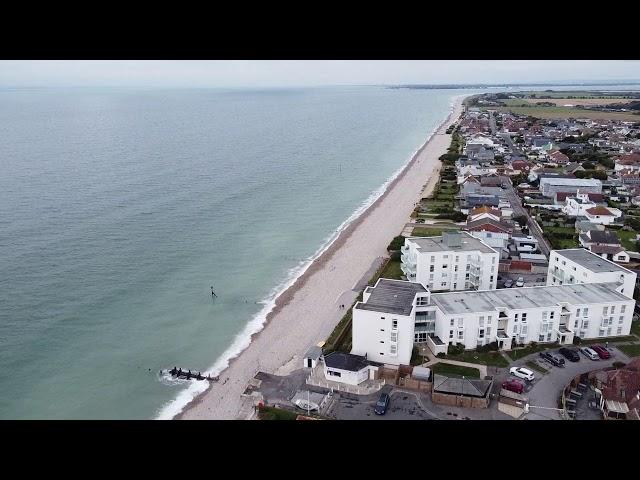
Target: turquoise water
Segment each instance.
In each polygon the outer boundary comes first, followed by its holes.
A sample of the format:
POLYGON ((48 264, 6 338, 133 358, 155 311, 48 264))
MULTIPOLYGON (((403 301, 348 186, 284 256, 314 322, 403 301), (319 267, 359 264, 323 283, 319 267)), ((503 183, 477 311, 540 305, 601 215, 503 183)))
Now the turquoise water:
POLYGON ((452 96, 467 92, 359 88, 251 90, 42 89, 0 90, 0 407, 0 418, 153 418, 180 408, 174 400, 186 385, 159 379, 157 370, 175 365, 216 372, 239 345, 250 321, 260 325, 267 302, 358 208, 401 167, 449 112, 452 96), (210 291, 212 284, 219 298, 212 302, 210 291))

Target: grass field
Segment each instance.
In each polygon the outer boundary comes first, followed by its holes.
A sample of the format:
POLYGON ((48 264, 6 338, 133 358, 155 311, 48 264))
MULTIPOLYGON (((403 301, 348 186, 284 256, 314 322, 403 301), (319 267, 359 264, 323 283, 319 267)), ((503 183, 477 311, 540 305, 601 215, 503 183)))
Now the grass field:
POLYGON ((574 248, 579 246, 579 243, 577 239, 577 234, 573 228, 563 227, 542 227, 544 235, 551 244, 554 249, 559 249, 574 248), (558 233, 575 235, 573 238, 559 238, 556 234, 558 233))
POLYGON ((480 378, 480 371, 476 368, 462 366, 443 363, 439 363, 435 364, 431 367, 433 372, 437 374, 448 376, 454 376, 459 377, 463 376, 467 378, 480 378))
POLYGON ((633 98, 623 94, 628 93, 632 93, 637 94, 637 92, 613 92, 591 91, 564 91, 559 90, 550 92, 542 91, 526 91, 516 92, 519 94, 532 95, 541 96, 539 95, 555 98, 561 98, 582 97, 597 99, 604 97, 608 99, 622 98, 626 96, 630 98, 633 98))
POLYGON ((626 250, 633 251, 637 251, 636 242, 635 238, 638 232, 632 231, 618 230, 614 233, 616 233, 620 239, 622 245, 626 250))
POLYGON ((602 112, 577 109, 570 107, 544 107, 532 106, 530 107, 496 107, 495 109, 499 111, 509 111, 516 114, 546 119, 581 118, 608 120, 633 121, 640 121, 640 115, 636 115, 628 113, 610 112, 602 112))
POLYGON ((412 232, 412 236, 428 237, 435 236, 441 236, 443 231, 456 231, 453 229, 445 229, 426 227, 415 227, 412 232))
POLYGON ((479 352, 471 350, 472 351, 464 351, 463 353, 456 355, 446 355, 444 358, 452 360, 498 367, 507 367, 509 363, 500 353, 495 351, 485 352, 479 352))
POLYGON ((640 356, 640 346, 639 344, 635 344, 633 345, 622 345, 618 346, 619 349, 624 352, 627 356, 632 357, 636 357, 640 356))

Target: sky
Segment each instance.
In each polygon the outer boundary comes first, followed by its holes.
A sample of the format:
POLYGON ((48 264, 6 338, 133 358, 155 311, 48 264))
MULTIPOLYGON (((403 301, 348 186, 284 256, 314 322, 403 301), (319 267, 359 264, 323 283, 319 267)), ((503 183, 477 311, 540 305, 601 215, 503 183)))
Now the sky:
POLYGON ((640 61, 582 60, 578 61, 510 60, 431 60, 228 60, 178 61, 60 60, 34 61, 0 61, 0 87, 41 86, 127 86, 172 87, 281 87, 296 86, 424 84, 529 83, 640 80, 640 61))

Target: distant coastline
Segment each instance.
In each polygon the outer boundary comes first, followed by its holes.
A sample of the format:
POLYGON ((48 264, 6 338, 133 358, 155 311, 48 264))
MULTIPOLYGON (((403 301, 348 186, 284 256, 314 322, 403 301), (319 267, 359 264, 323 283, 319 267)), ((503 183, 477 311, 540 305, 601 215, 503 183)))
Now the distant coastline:
POLYGON ((609 81, 595 82, 580 82, 564 83, 560 82, 556 83, 516 83, 494 84, 417 84, 395 85, 386 86, 386 88, 393 89, 471 89, 494 88, 534 87, 565 87, 574 86, 578 87, 601 86, 619 86, 640 85, 640 80, 632 81, 619 81, 613 82, 609 81))

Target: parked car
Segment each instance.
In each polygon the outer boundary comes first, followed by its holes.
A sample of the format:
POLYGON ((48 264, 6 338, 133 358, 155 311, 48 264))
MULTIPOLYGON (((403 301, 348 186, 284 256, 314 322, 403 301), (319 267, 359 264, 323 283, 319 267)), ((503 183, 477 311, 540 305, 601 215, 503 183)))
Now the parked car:
POLYGON ((564 347, 559 349, 559 353, 569 360, 573 362, 578 362, 580 359, 580 357, 577 350, 564 347))
POLYGON ((528 381, 533 381, 535 377, 533 372, 532 371, 522 367, 511 367, 509 371, 510 373, 511 374, 519 378, 521 378, 528 381))
POLYGON ((511 288, 513 285, 513 280, 511 279, 507 279, 506 281, 505 279, 504 286, 506 288, 511 288))
POLYGON ((592 360, 599 360, 599 356, 595 351, 588 347, 582 347, 581 349, 580 347, 580 352, 586 357, 592 360))
POLYGON ((514 379, 512 379, 502 383, 502 388, 518 394, 522 394, 524 391, 524 384, 514 379))
POLYGON ((377 401, 374 409, 374 413, 380 415, 384 415, 386 412, 388 408, 390 401, 390 396, 386 393, 382 393, 377 401))
POLYGON ((540 352, 539 355, 541 357, 548 361, 555 366, 562 367, 564 367, 565 363, 564 359, 558 355, 551 352, 540 352))
POLYGON ((518 277, 518 278, 515 285, 517 286, 515 287, 523 287, 524 285, 524 278, 522 277, 518 277))
POLYGON ((599 358, 604 359, 610 359, 611 355, 609 351, 602 346, 600 345, 592 345, 590 348, 594 351, 595 351, 599 358))

